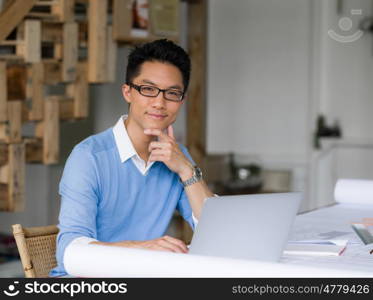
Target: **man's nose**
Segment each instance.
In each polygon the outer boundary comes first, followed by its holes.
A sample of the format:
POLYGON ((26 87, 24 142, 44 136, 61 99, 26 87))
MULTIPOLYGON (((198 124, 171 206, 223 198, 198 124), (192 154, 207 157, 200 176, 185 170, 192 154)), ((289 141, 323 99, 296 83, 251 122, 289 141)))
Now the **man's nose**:
POLYGON ((164 108, 165 106, 166 101, 167 101, 164 97, 163 92, 160 92, 157 97, 153 97, 151 103, 153 107, 160 108, 164 108))

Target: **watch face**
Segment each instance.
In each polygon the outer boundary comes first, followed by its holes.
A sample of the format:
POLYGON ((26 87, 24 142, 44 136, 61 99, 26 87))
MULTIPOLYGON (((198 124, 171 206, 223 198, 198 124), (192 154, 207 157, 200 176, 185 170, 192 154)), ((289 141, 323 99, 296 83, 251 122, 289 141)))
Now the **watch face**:
POLYGON ((202 178, 202 171, 199 167, 195 167, 195 174, 197 178, 202 178))

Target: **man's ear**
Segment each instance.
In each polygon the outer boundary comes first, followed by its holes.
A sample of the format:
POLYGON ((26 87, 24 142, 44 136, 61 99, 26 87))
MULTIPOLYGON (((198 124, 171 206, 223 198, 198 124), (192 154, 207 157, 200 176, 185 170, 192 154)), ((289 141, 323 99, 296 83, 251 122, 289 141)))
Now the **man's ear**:
POLYGON ((122 86, 122 93, 123 97, 127 103, 131 103, 131 90, 129 85, 125 84, 123 85, 122 86))

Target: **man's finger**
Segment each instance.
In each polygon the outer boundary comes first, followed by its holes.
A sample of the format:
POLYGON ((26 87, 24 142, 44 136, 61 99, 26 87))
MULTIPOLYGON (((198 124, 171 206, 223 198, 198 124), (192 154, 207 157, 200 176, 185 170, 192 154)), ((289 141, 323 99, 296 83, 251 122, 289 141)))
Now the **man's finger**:
POLYGON ((151 151, 150 156, 165 156, 170 154, 170 150, 166 149, 155 149, 151 151))
POLYGON ((165 162, 166 161, 166 157, 163 155, 152 155, 154 156, 150 156, 148 160, 150 162, 157 161, 161 162, 165 162))
POLYGON ((157 136, 160 142, 161 141, 165 141, 170 139, 170 137, 166 134, 160 130, 158 129, 145 129, 144 132, 145 134, 150 135, 157 136))
POLYGON ((155 149, 165 149, 169 148, 170 144, 171 143, 163 142, 151 142, 149 145, 149 149, 148 147, 149 152, 150 152, 155 149))
POLYGON ((168 136, 172 138, 173 139, 175 139, 174 134, 173 126, 171 125, 169 125, 167 129, 168 136))
POLYGON ((153 245, 149 248, 148 249, 157 251, 172 252, 173 252, 173 250, 169 248, 166 248, 162 246, 158 245, 153 245))
POLYGON ((180 253, 185 253, 184 249, 178 245, 175 244, 169 241, 164 239, 160 239, 157 244, 167 249, 169 249, 173 252, 180 253))
POLYGON ((188 249, 183 241, 180 240, 166 235, 166 236, 162 237, 172 243, 177 245, 183 249, 185 251, 183 252, 188 252, 188 249))

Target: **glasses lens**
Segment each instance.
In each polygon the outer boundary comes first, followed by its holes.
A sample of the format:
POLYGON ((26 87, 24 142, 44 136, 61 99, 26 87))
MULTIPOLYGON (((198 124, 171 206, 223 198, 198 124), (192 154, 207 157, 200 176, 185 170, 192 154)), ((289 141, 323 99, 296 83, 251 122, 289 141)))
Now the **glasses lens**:
POLYGON ((145 95, 146 96, 157 96, 159 92, 159 89, 155 87, 149 86, 141 86, 140 90, 141 94, 145 95))
POLYGON ((165 93, 165 98, 169 100, 176 101, 181 101, 183 96, 183 93, 181 91, 175 90, 167 90, 165 93))

